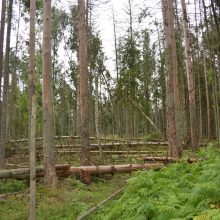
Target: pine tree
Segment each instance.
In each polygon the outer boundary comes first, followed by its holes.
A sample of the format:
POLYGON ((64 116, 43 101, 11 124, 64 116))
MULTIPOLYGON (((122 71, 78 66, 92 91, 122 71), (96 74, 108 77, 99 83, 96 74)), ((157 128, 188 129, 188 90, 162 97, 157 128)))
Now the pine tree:
POLYGON ((45 183, 49 186, 56 187, 57 183, 57 179, 55 167, 54 150, 54 144, 53 140, 54 134, 53 115, 52 96, 52 86, 51 82, 52 76, 51 53, 51 0, 44 0, 43 19, 43 49, 42 60, 43 82, 43 140, 44 156, 45 178, 45 183))
POLYGON ((35 20, 36 2, 35 0, 31 0, 30 5, 30 30, 29 51, 29 136, 30 164, 30 198, 29 215, 29 219, 31 220, 35 220, 36 218, 36 212, 35 208, 36 204, 36 178, 35 157, 35 150, 36 128, 36 101, 35 80, 35 20))

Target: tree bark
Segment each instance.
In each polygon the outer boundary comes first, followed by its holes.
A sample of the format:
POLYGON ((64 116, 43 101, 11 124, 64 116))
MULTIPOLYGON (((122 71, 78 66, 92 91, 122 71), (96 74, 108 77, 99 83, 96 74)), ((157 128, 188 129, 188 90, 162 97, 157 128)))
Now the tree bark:
MULTIPOLYGON (((169 145, 168 149, 168 153, 170 157, 180 157, 181 155, 181 149, 176 130, 176 118, 175 116, 177 112, 175 112, 176 103, 175 100, 177 89, 175 86, 177 75, 176 77, 177 72, 176 63, 176 55, 176 48, 175 44, 176 44, 174 29, 173 18, 173 4, 172 6, 173 1, 171 0, 162 0, 163 15, 164 29, 165 35, 166 69, 167 73, 166 84, 167 93, 166 100, 167 104, 166 108, 167 126, 167 134, 169 145)), ((176 107, 179 108, 179 106, 176 107)))
POLYGON ((169 15, 168 15, 171 28, 170 32, 172 40, 171 48, 172 52, 171 53, 172 59, 169 61, 172 62, 172 68, 173 76, 172 78, 174 94, 174 101, 175 115, 176 133, 176 137, 177 145, 181 146, 180 145, 184 140, 184 134, 183 116, 183 110, 181 105, 179 80, 178 68, 177 57, 176 40, 176 36, 174 27, 174 23, 173 4, 173 0, 168 0, 168 3, 170 6, 171 7, 169 15))
MULTIPOLYGON (((84 171, 85 172, 89 172, 91 175, 104 174, 127 173, 134 171, 141 170, 155 169, 159 169, 163 167, 165 165, 162 163, 155 163, 151 164, 129 164, 115 165, 95 166, 84 166, 74 167, 64 166, 64 168, 60 167, 61 168, 56 168, 57 175, 62 177, 66 177, 72 175, 78 175, 83 176, 84 171)), ((0 179, 7 179, 12 178, 16 179, 27 178, 28 175, 29 177, 29 172, 30 172, 29 168, 22 168, 18 169, 4 170, 0 171, 0 179)), ((38 178, 39 177, 43 176, 44 170, 43 168, 37 168, 36 170, 38 178)))
POLYGON ((81 164, 84 165, 89 165, 90 163, 90 155, 89 150, 90 146, 89 131, 89 116, 88 95, 88 51, 87 46, 88 42, 87 41, 87 31, 85 17, 85 4, 84 0, 78 0, 78 13, 79 43, 79 62, 80 84, 80 112, 81 120, 80 129, 82 146, 81 159, 81 164))
POLYGON ((99 84, 99 78, 98 71, 95 76, 95 119, 96 135, 99 147, 99 152, 100 160, 102 160, 102 151, 100 135, 100 125, 99 127, 100 121, 99 104, 99 88, 98 90, 99 84))
POLYGON ((30 3, 30 26, 29 47, 29 146, 30 156, 29 160, 30 160, 29 164, 30 168, 30 196, 29 215, 29 219, 31 220, 35 220, 36 218, 36 183, 35 152, 36 128, 36 105, 35 84, 35 18, 36 4, 36 0, 31 0, 30 3))
POLYGON ((0 97, 2 97, 2 85, 3 69, 3 55, 4 41, 5 25, 5 21, 6 5, 6 0, 2 0, 1 18, 1 22, 0 39, 0 97))
MULTIPOLYGON (((206 96, 207 118, 207 126, 208 140, 212 139, 211 138, 211 109, 209 93, 207 72, 206 55, 204 49, 203 52, 203 56, 204 60, 203 61, 204 67, 205 85, 206 96)), ((202 3, 204 11, 204 18, 205 26, 207 30, 207 37, 208 39, 206 43, 208 45, 210 41, 209 32, 208 21, 205 2, 206 1, 202 0, 202 3)), ((204 30, 202 25, 202 30, 204 36, 204 30)))
MULTIPOLYGON (((181 159, 177 158, 169 157, 153 157, 143 156, 144 163, 145 162, 162 162, 166 164, 166 163, 175 162, 180 162, 181 159)), ((202 159, 198 159, 193 157, 189 158, 187 160, 188 163, 192 163, 200 161, 202 161, 202 159)))
POLYGON ((53 141, 54 131, 53 117, 52 94, 52 86, 51 83, 52 75, 51 52, 51 24, 52 26, 51 19, 51 0, 44 0, 43 17, 43 55, 42 60, 43 82, 43 141, 44 155, 45 177, 45 184, 52 187, 56 187, 57 182, 57 178, 55 170, 54 153, 54 145, 53 141))
MULTIPOLYGON (((4 170, 0 171, 0 179, 18 178, 26 178, 28 176, 29 178, 30 170, 29 168, 18 168, 20 169, 16 169, 4 170)), ((68 164, 58 164, 60 165, 56 165, 55 168, 57 172, 60 171, 64 171, 69 170, 71 166, 68 164)), ((36 170, 36 176, 44 176, 44 168, 42 167, 37 167, 36 170)))
POLYGON ((188 22, 185 0, 181 0, 182 5, 183 23, 184 36, 185 46, 185 57, 187 73, 188 93, 189 100, 190 120, 191 141, 191 146, 194 153, 198 148, 198 136, 197 131, 198 129, 196 115, 196 109, 195 92, 195 88, 193 72, 192 67, 192 59, 190 51, 189 35, 188 22))
POLYGON ((5 163, 5 150, 6 134, 7 124, 8 104, 8 100, 9 80, 9 72, 10 52, 10 42, 11 32, 12 18, 13 0, 11 0, 10 2, 9 0, 8 15, 7 35, 6 42, 6 52, 5 57, 4 76, 3 96, 3 102, 1 116, 1 125, 0 130, 1 128, 0 137, 0 168, 3 168, 5 163))

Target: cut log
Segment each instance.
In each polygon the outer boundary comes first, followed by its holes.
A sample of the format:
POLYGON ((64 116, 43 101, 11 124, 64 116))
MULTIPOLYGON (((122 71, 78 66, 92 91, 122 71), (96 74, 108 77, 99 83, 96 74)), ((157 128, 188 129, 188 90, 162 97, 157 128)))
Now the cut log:
MULTIPOLYGON (((29 176, 30 170, 29 168, 20 168, 18 169, 2 170, 0 170, 0 179, 19 178, 25 177, 29 176)), ((68 164, 60 164, 55 166, 58 173, 61 169, 63 171, 68 170, 71 166, 68 164)), ((44 169, 43 167, 39 167, 35 169, 38 176, 42 176, 44 171, 44 169)))
POLYGON ((142 155, 142 160, 143 158, 144 162, 176 162, 180 160, 179 158, 167 157, 151 157, 142 155))
MULTIPOLYGON (((103 154, 113 155, 117 154, 115 155, 121 155, 128 154, 132 155, 133 154, 151 154, 162 153, 166 153, 166 151, 129 151, 131 150, 126 151, 122 151, 118 150, 120 151, 103 151, 102 150, 103 154)), ((60 150, 56 152, 59 153, 65 153, 69 154, 67 153, 75 154, 80 153, 80 151, 68 150, 60 150)), ((98 151, 90 151, 91 154, 97 154, 100 152, 98 151)))
POLYGON ((68 169, 72 166, 69 164, 57 164, 59 165, 55 165, 56 170, 70 170, 68 169))
MULTIPOLYGON (((90 174, 90 175, 105 174, 126 173, 127 173, 138 170, 158 169, 164 166, 162 163, 156 163, 152 164, 131 164, 117 165, 97 166, 85 166, 73 167, 69 167, 69 163, 68 165, 57 165, 56 168, 57 175, 61 177, 66 177, 72 175, 77 175, 82 176, 82 174, 86 172, 90 174)), ((0 179, 7 179, 12 178, 16 179, 27 178, 29 175, 29 168, 24 168, 20 169, 2 170, 0 172, 0 179)), ((41 166, 40 168, 36 168, 36 173, 37 177, 42 177, 44 174, 44 170, 41 166)))
MULTIPOLYGON (((178 162, 182 160, 178 158, 168 157, 153 157, 143 156, 142 154, 142 160, 143 158, 144 162, 165 162, 163 163, 172 162, 178 162)), ((187 161, 188 163, 192 163, 200 161, 204 160, 203 159, 199 159, 192 157, 190 158, 188 158, 187 161)))
POLYGON ((130 164, 116 165, 112 165, 94 166, 86 166, 74 167, 70 167, 70 169, 62 173, 65 173, 71 175, 76 174, 80 174, 84 171, 88 172, 92 175, 103 174, 108 174, 123 173, 127 173, 133 171, 141 170, 158 169, 164 166, 164 164, 160 163, 157 163, 153 164, 130 164))

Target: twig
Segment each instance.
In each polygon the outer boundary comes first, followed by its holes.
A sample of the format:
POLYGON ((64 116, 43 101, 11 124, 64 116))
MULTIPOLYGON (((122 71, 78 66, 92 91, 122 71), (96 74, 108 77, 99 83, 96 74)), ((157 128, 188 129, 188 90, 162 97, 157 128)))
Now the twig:
POLYGON ((122 188, 115 192, 107 198, 97 205, 93 207, 87 211, 85 212, 76 219, 78 220, 82 220, 86 218, 87 216, 95 211, 110 200, 114 197, 118 195, 122 192, 125 187, 122 188))

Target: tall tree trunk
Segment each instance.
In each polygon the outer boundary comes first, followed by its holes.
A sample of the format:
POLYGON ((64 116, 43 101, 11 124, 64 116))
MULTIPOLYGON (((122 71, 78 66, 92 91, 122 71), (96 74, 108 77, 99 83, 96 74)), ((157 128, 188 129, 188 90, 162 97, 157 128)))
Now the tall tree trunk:
POLYGON ((160 34, 159 33, 159 29, 157 25, 158 44, 159 49, 160 63, 160 72, 161 78, 160 82, 161 90, 162 110, 162 129, 160 130, 163 130, 163 137, 166 138, 166 91, 165 74, 163 60, 161 44, 160 34))
POLYGON ((190 120, 191 141, 191 146, 194 153, 198 148, 198 141, 197 128, 198 130, 196 115, 196 110, 195 91, 195 87, 193 74, 192 67, 191 55, 190 51, 189 34, 188 23, 186 7, 185 0, 181 0, 182 6, 183 21, 184 29, 183 27, 184 32, 185 50, 185 56, 187 73, 188 91, 189 100, 190 120))
POLYGON ((30 168, 30 198, 29 215, 29 219, 31 220, 35 220, 36 218, 36 176, 35 151, 36 129, 36 105, 35 84, 35 18, 36 4, 36 0, 31 0, 30 3, 30 26, 29 47, 29 148, 30 156, 29 160, 30 160, 29 164, 30 168))
MULTIPOLYGON (((210 105, 209 91, 208 84, 207 71, 206 58, 204 57, 204 61, 203 59, 204 65, 204 69, 205 85, 206 99, 207 115, 207 128, 208 140, 212 139, 211 138, 211 120, 210 105)), ((203 55, 204 56, 205 56, 205 54, 203 55)))
POLYGON ((43 17, 43 56, 42 61, 43 83, 43 141, 44 155, 45 177, 45 182, 48 186, 55 187, 57 183, 57 178, 55 169, 54 152, 54 145, 53 141, 54 131, 53 117, 52 94, 52 78, 51 47, 51 24, 52 26, 51 17, 51 0, 44 0, 43 17))
POLYGON ((116 22, 113 8, 112 10, 113 18, 113 22, 114 38, 115 56, 116 73, 116 78, 118 81, 119 73, 119 69, 118 60, 118 56, 117 41, 116 26, 116 22))
MULTIPOLYGON (((204 49, 203 51, 203 56, 204 60, 203 61, 204 67, 205 85, 206 96, 207 112, 207 126, 208 140, 212 139, 211 138, 211 107, 209 94, 208 81, 207 70, 206 55, 204 49)), ((202 0, 202 4, 204 11, 204 18, 205 26, 207 30, 207 37, 208 39, 206 43, 209 44, 210 40, 210 38, 208 30, 209 30, 208 23, 207 13, 206 8, 205 2, 206 1, 202 0)), ((202 25, 202 30, 203 36, 204 38, 204 32, 203 27, 202 25)))
POLYGON ((99 147, 99 156, 101 161, 102 159, 102 150, 100 138, 100 128, 99 124, 100 120, 98 119, 100 119, 99 106, 99 88, 98 90, 99 84, 99 79, 98 70, 95 76, 95 119, 96 135, 99 147))
POLYGON ((17 129, 15 125, 16 119, 16 107, 17 91, 16 93, 17 85, 17 71, 18 63, 17 59, 18 53, 19 40, 21 13, 21 2, 19 2, 18 8, 19 6, 18 13, 20 15, 18 15, 16 31, 17 31, 16 36, 16 43, 14 57, 13 67, 13 71, 11 71, 12 76, 9 94, 9 100, 8 113, 9 111, 7 122, 8 120, 8 131, 6 135, 7 138, 12 138, 12 139, 16 137, 15 132, 16 134, 16 129, 17 129), (10 118, 9 116, 10 114, 10 118))
POLYGON ((0 40, 0 99, 2 96, 2 85, 3 69, 3 55, 4 41, 5 25, 5 21, 6 5, 6 0, 2 0, 1 18, 0 40))
POLYGON ((187 90, 187 84, 186 75, 184 67, 184 62, 183 58, 184 54, 184 50, 182 48, 182 43, 183 39, 181 34, 182 30, 181 24, 178 12, 178 4, 177 0, 174 0, 174 8, 175 6, 174 15, 174 21, 176 21, 176 24, 174 29, 175 33, 175 38, 177 42, 174 46, 177 49, 173 49, 177 52, 173 56, 177 58, 174 60, 176 68, 176 74, 174 74, 178 77, 175 79, 175 85, 177 85, 173 88, 176 90, 175 95, 176 93, 175 100, 176 114, 176 118, 177 134, 180 142, 182 143, 186 142, 188 136, 189 138, 190 134, 190 127, 188 117, 188 103, 186 99, 185 91, 187 90))
MULTIPOLYGON (((203 136, 203 119, 202 121, 203 117, 202 110, 201 89, 201 75, 200 75, 201 73, 199 65, 197 68, 198 84, 197 82, 198 88, 198 94, 199 110, 199 135, 200 133, 199 137, 202 138, 203 136)), ((196 33, 196 42, 197 50, 199 50, 199 35, 197 14, 197 0, 194 0, 195 9, 194 14, 195 12, 195 23, 196 27, 195 25, 196 33)), ((197 61, 198 63, 200 58, 200 54, 198 51, 196 57, 197 61)))
POLYGON ((90 149, 89 128, 89 116, 88 95, 88 62, 87 37, 87 31, 85 17, 85 4, 84 0, 78 0, 78 13, 79 43, 79 62, 80 84, 80 106, 81 120, 80 129, 82 145, 81 160, 81 164, 84 165, 89 165, 90 163, 90 149))
POLYGON ((76 96, 77 96, 76 101, 76 135, 80 134, 81 117, 80 110, 80 77, 79 66, 77 69, 77 81, 76 96))
POLYGON ((181 155, 181 150, 176 130, 175 105, 175 94, 177 91, 175 88, 176 78, 175 74, 177 74, 176 71, 176 61, 175 53, 176 55, 175 46, 176 43, 174 31, 173 16, 173 1, 171 0, 162 0, 163 16, 164 25, 165 39, 166 59, 167 77, 166 81, 167 93, 167 107, 166 111, 167 123, 167 134, 169 145, 168 154, 172 157, 180 157, 181 155))
POLYGON ((184 111, 183 110, 181 103, 180 87, 179 82, 180 82, 179 77, 178 71, 177 54, 176 39, 176 35, 174 27, 174 17, 173 0, 168 0, 168 7, 171 7, 169 11, 168 17, 171 24, 169 25, 168 23, 168 26, 172 26, 170 28, 170 34, 173 41, 172 45, 171 43, 172 67, 173 77, 172 77, 174 93, 174 102, 175 114, 176 134, 177 139, 176 139, 178 147, 179 145, 180 147, 180 143, 184 142, 184 129, 185 125, 183 126, 184 123, 183 118, 184 111))
POLYGON ((0 141, 0 168, 3 168, 5 163, 5 150, 6 134, 7 124, 8 104, 8 100, 9 80, 9 71, 10 51, 10 44, 11 30, 12 18, 13 0, 11 0, 10 2, 9 0, 8 15, 7 35, 6 42, 6 52, 5 57, 4 76, 3 96, 3 102, 1 116, 1 125, 0 130, 1 128, 0 141))

